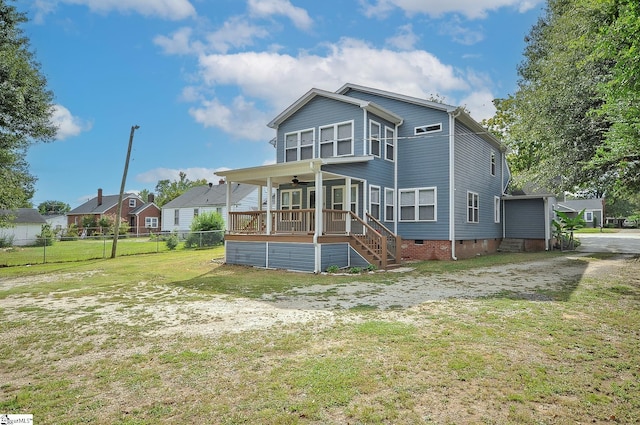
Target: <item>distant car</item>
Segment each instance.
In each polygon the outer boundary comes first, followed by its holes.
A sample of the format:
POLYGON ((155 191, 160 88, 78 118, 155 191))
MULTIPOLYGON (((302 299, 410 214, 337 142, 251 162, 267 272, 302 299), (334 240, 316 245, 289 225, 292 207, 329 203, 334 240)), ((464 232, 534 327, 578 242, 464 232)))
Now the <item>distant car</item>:
POLYGON ((627 228, 635 228, 636 226, 636 222, 632 220, 626 219, 625 218, 622 224, 622 227, 627 228))

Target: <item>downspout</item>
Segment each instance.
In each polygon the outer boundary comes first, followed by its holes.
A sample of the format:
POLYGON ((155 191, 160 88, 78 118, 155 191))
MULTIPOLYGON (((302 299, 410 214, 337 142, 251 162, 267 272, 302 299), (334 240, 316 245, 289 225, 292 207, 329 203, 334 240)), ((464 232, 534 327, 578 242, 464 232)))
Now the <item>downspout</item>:
MULTIPOLYGON (((226 206, 227 218, 225 227, 226 229, 226 233, 227 233, 231 230, 229 216, 230 218, 231 196, 231 183, 227 177, 226 188, 226 206)), ((225 248, 225 260, 224 258, 225 264, 227 261, 227 238, 224 238, 225 248)))
MULTIPOLYGON (((267 208, 265 213, 266 225, 266 231, 268 236, 272 234, 272 227, 271 212, 273 207, 272 202, 273 195, 272 184, 272 177, 268 175, 267 180, 267 208)), ((265 255, 265 268, 269 268, 269 237, 266 238, 265 255)))
POLYGON ((322 173, 319 166, 316 170, 314 167, 316 191, 315 214, 315 229, 313 237, 314 253, 314 273, 321 273, 322 258, 321 245, 318 240, 323 231, 323 215, 322 208, 323 202, 322 177, 322 173))
POLYGON ((394 234, 398 236, 398 220, 399 208, 398 179, 398 174, 399 152, 399 148, 398 137, 399 127, 404 122, 399 122, 401 123, 395 125, 394 140, 395 151, 394 172, 394 215, 393 219, 394 225, 394 234))
POLYGON ((549 202, 549 198, 545 196, 543 199, 544 210, 545 230, 545 251, 548 251, 549 249, 551 238, 550 223, 549 202))
POLYGON ((455 133, 455 119, 460 115, 461 111, 459 108, 449 113, 449 228, 449 234, 451 245, 451 256, 452 260, 457 260, 456 254, 455 239, 455 160, 454 156, 455 150, 454 151, 455 133))
POLYGON ((367 110, 363 108, 363 155, 367 155, 369 153, 367 148, 368 144, 368 140, 367 135, 368 137, 367 126, 367 110))

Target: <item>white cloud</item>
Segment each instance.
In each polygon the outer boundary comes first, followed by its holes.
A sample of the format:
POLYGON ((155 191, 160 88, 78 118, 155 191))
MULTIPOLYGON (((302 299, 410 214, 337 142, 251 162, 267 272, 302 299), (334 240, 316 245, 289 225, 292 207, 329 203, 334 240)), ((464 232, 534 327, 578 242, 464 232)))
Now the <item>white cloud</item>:
POLYGON ((203 52, 204 48, 202 43, 198 41, 191 41, 193 30, 187 26, 174 31, 170 36, 157 35, 159 36, 154 37, 153 42, 157 45, 161 47, 166 54, 180 55, 193 54, 197 54, 203 52))
POLYGON ((259 17, 270 17, 276 15, 281 15, 290 19, 297 28, 304 30, 310 30, 313 24, 313 21, 305 10, 301 8, 292 5, 289 0, 249 0, 248 3, 249 11, 252 16, 259 17))
POLYGON ((361 0, 365 15, 369 17, 384 17, 397 8, 402 9, 407 15, 424 14, 434 17, 440 17, 445 14, 450 13, 458 13, 463 15, 470 19, 481 19, 485 18, 488 12, 505 7, 511 7, 516 9, 522 13, 527 11, 544 2, 544 0, 450 0, 446 1, 438 0, 372 0, 371 2, 367 0, 361 0))
POLYGON ((419 40, 418 36, 413 32, 413 28, 411 24, 408 24, 400 27, 396 35, 387 39, 386 44, 392 47, 402 50, 410 50, 414 49, 415 45, 419 40))
POLYGON ((195 16, 197 12, 189 0, 37 0, 34 5, 37 12, 38 19, 42 19, 43 16, 54 11, 58 4, 85 5, 93 12, 107 13, 112 11, 116 11, 122 13, 138 13, 144 16, 153 16, 171 20, 179 20, 195 16))
POLYGON ((254 102, 246 101, 241 95, 235 98, 230 106, 224 105, 216 99, 202 101, 199 107, 190 108, 189 112, 197 122, 202 124, 206 127, 214 127, 219 128, 234 137, 258 141, 264 141, 273 136, 273 131, 268 128, 265 124, 271 119, 268 115, 256 108, 254 102))
POLYGON ((57 140, 63 140, 67 138, 79 135, 81 132, 91 130, 92 124, 72 115, 68 109, 62 105, 56 104, 53 108, 51 119, 53 125, 58 128, 56 135, 57 140))
POLYGON ((261 27, 250 24, 245 18, 237 16, 228 19, 220 29, 210 34, 206 37, 209 45, 216 52, 226 53, 231 48, 239 48, 252 45, 255 38, 265 38, 270 35, 267 30, 261 27))
POLYGON ((464 106, 469 110, 471 115, 475 120, 480 121, 484 119, 487 119, 495 115, 496 109, 492 102, 495 97, 488 89, 480 89, 480 90, 472 92, 467 96, 462 99, 459 103, 464 106))
POLYGON ((472 45, 484 40, 484 34, 482 29, 476 30, 463 26, 460 18, 456 15, 447 21, 442 23, 440 26, 440 34, 448 35, 456 42, 465 45, 472 45))
POLYGON ((183 169, 157 168, 136 175, 135 180, 141 183, 151 184, 154 186, 148 189, 152 191, 159 180, 180 181, 179 173, 183 171, 186 175, 186 178, 192 181, 202 179, 212 182, 217 182, 219 179, 213 174, 219 169, 214 169, 199 167, 193 167, 189 168, 183 169))

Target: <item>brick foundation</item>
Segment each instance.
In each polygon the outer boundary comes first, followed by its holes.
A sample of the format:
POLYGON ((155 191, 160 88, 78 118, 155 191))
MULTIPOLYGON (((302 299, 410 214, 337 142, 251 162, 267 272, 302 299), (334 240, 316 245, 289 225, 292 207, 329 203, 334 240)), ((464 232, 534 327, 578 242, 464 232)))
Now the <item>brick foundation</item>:
MULTIPOLYGON (((403 240, 401 246, 401 253, 403 261, 418 260, 451 260, 451 241, 445 240, 426 240, 416 243, 416 240, 403 240)), ((479 239, 477 240, 472 240, 456 241, 455 249, 457 258, 460 259, 472 258, 478 255, 483 255, 497 252, 501 239, 479 239)))

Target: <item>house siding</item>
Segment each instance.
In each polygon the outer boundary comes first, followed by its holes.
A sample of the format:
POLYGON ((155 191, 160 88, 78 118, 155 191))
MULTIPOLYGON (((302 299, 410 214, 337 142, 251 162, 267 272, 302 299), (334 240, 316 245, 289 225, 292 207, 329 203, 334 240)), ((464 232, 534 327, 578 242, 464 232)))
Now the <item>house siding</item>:
POLYGON ((522 199, 518 200, 509 200, 504 202, 505 238, 531 239, 545 239, 545 230, 544 201, 541 199, 522 199))
POLYGON ((266 267, 266 243, 260 242, 235 242, 227 241, 225 244, 226 262, 230 264, 243 265, 258 267, 266 267))
POLYGON ((314 272, 315 262, 315 252, 313 244, 297 243, 286 243, 270 242, 268 245, 268 267, 271 268, 293 270, 310 272, 314 272))

